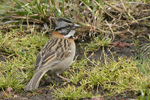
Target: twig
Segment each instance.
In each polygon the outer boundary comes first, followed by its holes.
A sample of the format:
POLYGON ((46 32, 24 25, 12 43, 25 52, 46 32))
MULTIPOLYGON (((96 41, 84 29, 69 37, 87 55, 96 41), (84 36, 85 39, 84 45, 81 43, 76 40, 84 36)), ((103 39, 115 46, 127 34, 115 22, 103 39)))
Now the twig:
MULTIPOLYGON (((97 1, 93 0, 104 12, 114 19, 117 19, 111 15, 106 11, 102 8, 104 7, 101 7, 101 6, 97 1)), ((106 4, 107 4, 107 3, 106 2, 106 4)))

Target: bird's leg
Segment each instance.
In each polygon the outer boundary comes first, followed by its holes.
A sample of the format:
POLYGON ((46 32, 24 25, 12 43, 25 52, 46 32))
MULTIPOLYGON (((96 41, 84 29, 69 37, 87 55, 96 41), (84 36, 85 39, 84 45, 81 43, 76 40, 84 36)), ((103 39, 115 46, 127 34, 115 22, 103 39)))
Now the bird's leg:
POLYGON ((58 74, 57 75, 58 77, 65 80, 66 82, 70 81, 68 79, 58 74))

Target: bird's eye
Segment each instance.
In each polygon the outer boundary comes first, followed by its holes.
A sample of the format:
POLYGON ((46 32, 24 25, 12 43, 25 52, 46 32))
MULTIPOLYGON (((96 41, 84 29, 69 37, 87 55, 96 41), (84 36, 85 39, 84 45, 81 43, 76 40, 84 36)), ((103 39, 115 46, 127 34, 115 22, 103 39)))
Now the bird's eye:
POLYGON ((70 26, 66 26, 66 28, 70 28, 70 26))

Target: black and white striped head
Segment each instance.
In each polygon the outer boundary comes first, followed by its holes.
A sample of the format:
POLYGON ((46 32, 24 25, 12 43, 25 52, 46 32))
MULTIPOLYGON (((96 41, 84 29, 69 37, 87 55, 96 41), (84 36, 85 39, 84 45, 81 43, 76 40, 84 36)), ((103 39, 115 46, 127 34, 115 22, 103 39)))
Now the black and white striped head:
POLYGON ((54 31, 58 31, 65 37, 69 38, 73 37, 75 33, 75 29, 80 27, 80 25, 74 23, 67 19, 63 18, 62 19, 61 17, 57 19, 56 24, 54 31))

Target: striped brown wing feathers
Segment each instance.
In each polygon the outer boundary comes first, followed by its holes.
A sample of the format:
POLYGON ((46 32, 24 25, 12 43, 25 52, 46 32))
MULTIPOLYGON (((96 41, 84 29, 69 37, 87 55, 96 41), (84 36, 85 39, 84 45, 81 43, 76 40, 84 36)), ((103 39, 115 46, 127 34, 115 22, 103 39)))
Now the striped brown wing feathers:
POLYGON ((59 37, 55 38, 57 37, 52 37, 48 42, 43 48, 42 50, 37 57, 35 65, 35 69, 39 69, 44 66, 48 65, 52 65, 51 66, 60 62, 71 54, 70 46, 71 44, 69 40, 68 39, 60 38, 62 37, 57 38, 59 37))

